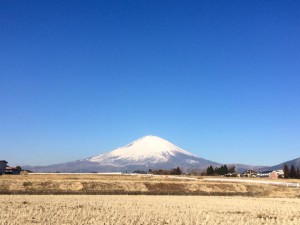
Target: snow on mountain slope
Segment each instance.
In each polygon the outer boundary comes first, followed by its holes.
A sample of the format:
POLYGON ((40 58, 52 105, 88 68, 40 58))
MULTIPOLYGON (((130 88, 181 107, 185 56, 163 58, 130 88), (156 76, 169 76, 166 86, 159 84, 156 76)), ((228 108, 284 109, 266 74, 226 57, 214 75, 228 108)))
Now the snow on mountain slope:
MULTIPOLYGON (((112 165, 118 162, 122 162, 122 164, 136 164, 151 163, 153 164, 166 162, 172 157, 176 157, 178 154, 187 156, 192 158, 196 158, 196 156, 159 137, 155 136, 145 136, 123 147, 120 147, 106 154, 102 154, 88 159, 87 160, 91 162, 96 162, 108 164, 112 165)), ((194 160, 190 159, 191 163, 194 160)))
POLYGON ((221 164, 198 157, 157 136, 145 136, 123 147, 120 147, 110 152, 93 157, 75 161, 45 166, 35 167, 26 166, 26 168, 36 172, 53 172, 57 171, 64 172, 123 172, 139 170, 147 171, 149 169, 171 169, 179 166, 181 169, 186 170, 191 168, 202 169, 206 169, 208 165, 218 166, 221 164))

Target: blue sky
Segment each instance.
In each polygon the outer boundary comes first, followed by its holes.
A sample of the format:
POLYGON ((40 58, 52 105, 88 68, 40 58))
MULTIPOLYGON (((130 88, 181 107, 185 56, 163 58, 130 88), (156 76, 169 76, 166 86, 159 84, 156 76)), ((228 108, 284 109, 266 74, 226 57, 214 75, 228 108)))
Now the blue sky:
POLYGON ((121 1, 2 1, 0 5, 0 156, 11 164, 44 165, 75 160, 106 152, 145 135, 156 135, 166 139, 186 150, 201 157, 223 163, 237 162, 255 165, 274 165, 300 156, 300 1, 121 1))

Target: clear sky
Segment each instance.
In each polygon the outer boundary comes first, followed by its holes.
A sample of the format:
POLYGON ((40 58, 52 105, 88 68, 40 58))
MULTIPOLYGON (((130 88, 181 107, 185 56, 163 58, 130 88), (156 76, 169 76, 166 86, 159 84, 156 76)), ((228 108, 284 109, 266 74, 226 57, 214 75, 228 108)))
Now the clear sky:
POLYGON ((273 165, 300 156, 300 1, 262 1, 258 0, 240 1, 174 1, 132 1, 46 1, 38 0, 32 1, 0 0, 0 160, 5 159, 11 164, 44 165, 80 159, 106 152, 149 134, 159 136, 198 156, 221 163, 243 163, 255 165, 273 165))

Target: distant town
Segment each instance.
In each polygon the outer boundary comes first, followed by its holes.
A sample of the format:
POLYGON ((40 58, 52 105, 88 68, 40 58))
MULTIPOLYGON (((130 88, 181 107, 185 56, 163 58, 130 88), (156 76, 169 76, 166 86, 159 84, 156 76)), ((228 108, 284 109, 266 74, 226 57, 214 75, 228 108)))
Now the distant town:
MULTIPOLYGON (((199 170, 195 170, 190 172, 184 173, 180 167, 174 168, 169 170, 165 169, 159 169, 155 170, 149 169, 148 171, 142 170, 137 170, 130 172, 126 172, 124 173, 139 174, 143 174, 166 175, 192 175, 211 176, 232 177, 236 177, 259 178, 264 178, 277 179, 281 178, 290 179, 288 178, 295 179, 300 179, 300 174, 299 167, 296 168, 293 164, 289 167, 286 163, 283 168, 278 170, 257 171, 253 170, 246 170, 242 173, 236 172, 235 166, 226 167, 228 165, 223 165, 220 167, 215 167, 211 166, 207 167, 206 171, 199 172, 199 170)), ((17 175, 28 175, 28 173, 33 173, 34 171, 27 170, 23 170, 20 166, 10 166, 6 160, 0 160, 0 175, 6 174, 17 175)), ((58 171, 54 173, 61 173, 58 171)), ((96 171, 91 173, 97 173, 96 171)))

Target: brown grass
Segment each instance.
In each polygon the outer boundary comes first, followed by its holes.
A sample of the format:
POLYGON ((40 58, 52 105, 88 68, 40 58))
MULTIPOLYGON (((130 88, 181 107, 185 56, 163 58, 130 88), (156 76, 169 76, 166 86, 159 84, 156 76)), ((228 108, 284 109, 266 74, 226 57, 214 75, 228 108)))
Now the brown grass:
POLYGON ((272 198, 227 197, 213 196, 143 196, 110 195, 108 196, 102 195, 93 196, 81 195, 59 195, 54 196, 48 195, 4 195, 0 197, 0 224, 5 224, 14 225, 21 224, 25 225, 30 224, 114 224, 142 224, 146 225, 151 224, 183 224, 187 225, 208 224, 228 224, 232 225, 245 224, 251 225, 266 224, 300 224, 300 199, 272 198))
POLYGON ((164 176, 145 176, 141 175, 137 176, 84 174, 74 174, 69 175, 63 174, 44 174, 42 175, 8 175, 0 176, 0 194, 132 194, 155 195, 208 195, 231 196, 235 195, 240 196, 271 197, 300 197, 300 189, 280 186, 261 184, 239 183, 227 183, 204 181, 203 179, 191 180, 179 180, 164 176))

